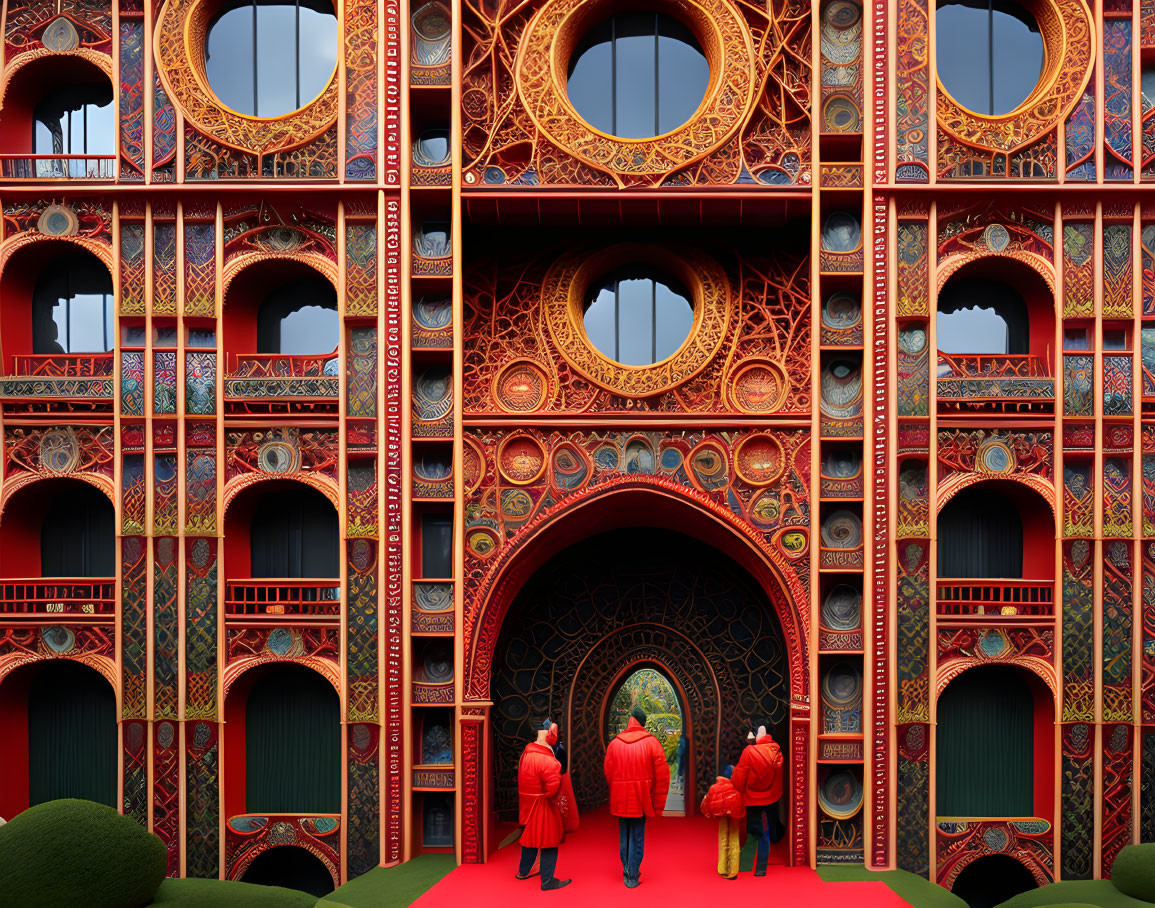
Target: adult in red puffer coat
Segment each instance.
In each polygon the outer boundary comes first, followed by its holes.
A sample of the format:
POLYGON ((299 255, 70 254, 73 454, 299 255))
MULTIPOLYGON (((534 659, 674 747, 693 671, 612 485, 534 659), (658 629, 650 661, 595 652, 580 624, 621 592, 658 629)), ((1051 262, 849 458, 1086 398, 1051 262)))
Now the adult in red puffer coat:
POLYGON ((547 719, 540 724, 536 741, 528 744, 523 752, 518 769, 519 822, 524 826, 521 837, 521 856, 517 877, 522 880, 529 877, 540 850, 541 890, 559 889, 569 884, 571 880, 557 880, 554 874, 558 856, 558 847, 564 836, 563 819, 555 800, 561 787, 561 767, 552 749, 558 738, 558 726, 547 719))
POLYGON ((619 818, 620 852, 624 883, 629 889, 640 885, 640 866, 644 852, 645 817, 660 815, 665 806, 670 784, 670 773, 664 749, 654 736, 645 730, 646 714, 640 707, 634 707, 627 727, 609 743, 604 764, 605 777, 609 786, 611 813, 619 818))
POLYGON ((777 841, 781 836, 777 806, 782 794, 782 778, 783 756, 778 745, 762 726, 758 730, 755 743, 745 748, 733 773, 732 780, 735 788, 742 797, 747 809, 747 829, 758 838, 755 860, 755 876, 765 876, 771 841, 777 841))

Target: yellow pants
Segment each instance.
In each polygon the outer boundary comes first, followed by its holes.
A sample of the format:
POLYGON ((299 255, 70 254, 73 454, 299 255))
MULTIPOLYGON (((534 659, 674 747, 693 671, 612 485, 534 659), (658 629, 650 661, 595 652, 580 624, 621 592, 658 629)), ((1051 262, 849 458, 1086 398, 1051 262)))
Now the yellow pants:
POLYGON ((739 821, 729 817, 722 817, 718 823, 719 836, 718 841, 718 873, 726 878, 733 879, 738 875, 740 855, 739 821))

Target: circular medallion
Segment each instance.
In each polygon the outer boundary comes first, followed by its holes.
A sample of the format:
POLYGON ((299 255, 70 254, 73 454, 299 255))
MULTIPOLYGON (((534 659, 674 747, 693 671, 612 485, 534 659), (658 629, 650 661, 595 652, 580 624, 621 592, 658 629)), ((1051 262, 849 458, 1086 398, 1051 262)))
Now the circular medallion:
POLYGON ((427 645, 422 663, 423 681, 438 684, 450 682, 453 678, 453 653, 451 647, 440 641, 427 645))
POLYGON ((983 233, 983 239, 986 244, 992 251, 1001 252, 1005 250, 1010 242, 1010 235, 1007 229, 1004 225, 995 223, 988 226, 983 233))
POLYGON ((494 380, 493 391, 494 399, 502 409, 513 413, 531 412, 539 409, 546 403, 549 396, 549 379, 541 366, 531 360, 515 360, 500 371, 494 380))
POLYGON ((848 819, 854 816, 860 811, 863 801, 863 790, 861 782, 851 770, 837 770, 829 774, 819 788, 818 799, 823 812, 833 819, 848 819))
POLYGON ((746 483, 753 486, 765 486, 775 483, 782 475, 785 468, 785 456, 781 444, 774 436, 764 433, 759 433, 743 439, 735 448, 734 463, 735 472, 746 483))
POLYGON ((823 120, 829 132, 837 133, 857 131, 861 125, 861 116, 856 104, 848 97, 844 95, 831 95, 824 103, 822 112, 823 120))
POLYGON ((466 546, 474 555, 483 558, 489 557, 498 548, 498 535, 492 528, 484 526, 467 528, 465 536, 466 546))
POLYGON ((208 566, 212 557, 212 547, 210 542, 206 539, 202 537, 198 537, 193 542, 189 549, 189 561, 196 570, 201 571, 205 570, 208 566))
POLYGON ((50 429, 44 432, 40 439, 39 450, 40 467, 43 471, 55 475, 70 474, 75 468, 79 459, 79 444, 74 430, 70 427, 50 429))
POLYGON ((742 411, 752 413, 764 413, 778 411, 784 403, 789 386, 787 376, 779 364, 769 360, 747 360, 734 375, 730 385, 730 397, 735 407, 742 411))
POLYGON ((823 251, 842 254, 852 252, 858 249, 862 240, 862 231, 860 219, 853 212, 842 210, 836 210, 827 215, 823 223, 821 234, 821 247, 823 251))
POLYGON ((52 653, 58 655, 66 653, 73 649, 75 642, 75 637, 72 629, 59 625, 51 625, 41 628, 40 637, 44 647, 52 653))
POLYGON ((174 724, 165 720, 156 725, 157 742, 161 748, 166 749, 172 746, 176 737, 174 724))
POLYGON ((51 51, 58 52, 70 51, 76 49, 80 43, 79 36, 75 28, 66 16, 59 16, 50 23, 42 32, 41 41, 44 47, 51 51))
POLYGON ((710 65, 711 77, 704 99, 691 119, 669 133, 646 139, 615 138, 593 128, 580 117, 567 95, 568 68, 576 47, 591 26, 605 19, 616 9, 612 0, 545 0, 522 33, 515 65, 516 88, 522 103, 539 131, 564 151, 596 170, 617 175, 621 182, 661 179, 671 172, 705 156, 734 138, 748 118, 758 80, 753 68, 754 52, 752 37, 744 16, 729 0, 685 0, 677 5, 678 18, 688 27, 701 46, 710 65))
POLYGON ((590 462, 584 453, 571 443, 566 442, 554 448, 551 457, 553 486, 560 491, 570 491, 583 487, 590 474, 590 462))
POLYGON ((641 438, 634 438, 627 442, 621 468, 625 473, 632 475, 653 475, 655 471, 656 461, 653 448, 648 440, 641 438))
POLYGON ((824 675, 822 681, 822 699, 824 704, 832 708, 845 709, 860 705, 862 697, 862 679, 860 671, 850 661, 840 661, 831 666, 824 675))
POLYGON ((821 475, 826 478, 837 480, 848 480, 856 478, 861 474, 862 468, 861 454, 852 448, 845 448, 830 446, 825 453, 821 465, 821 475))
POLYGON ((828 514, 822 523, 821 532, 822 543, 825 548, 846 550, 859 548, 862 544, 862 526, 860 518, 851 511, 844 509, 838 509, 828 514))
POLYGON ((280 441, 272 441, 261 445, 257 452, 256 460, 258 468, 265 473, 278 474, 291 472, 296 469, 297 450, 291 445, 280 441))
POLYGON ((860 363, 843 358, 831 361, 822 371, 821 380, 821 409, 823 414, 831 418, 840 419, 853 419, 862 412, 862 380, 860 363))
POLYGON ((415 63, 424 66, 437 66, 447 61, 449 57, 449 44, 451 21, 449 10, 440 2, 434 0, 418 8, 411 16, 411 25, 414 38, 413 57, 415 63))
POLYGON ((228 820, 228 825, 231 830, 239 834, 246 835, 261 831, 265 828, 268 822, 268 818, 261 816, 243 815, 233 817, 228 820))
POLYGON ((37 228, 44 235, 57 237, 74 236, 79 232, 79 224, 77 216, 72 209, 57 204, 53 204, 46 207, 38 219, 37 228))
POLYGON ((1000 853, 1006 850, 1010 843, 1010 836, 1005 828, 999 826, 987 827, 983 832, 983 842, 993 853, 1000 853))
POLYGON ((524 488, 501 489, 500 502, 500 508, 503 516, 514 521, 522 521, 532 513, 534 504, 532 497, 524 488))
POLYGON ((862 597, 860 592, 848 584, 837 584, 830 589, 823 601, 820 612, 821 622, 826 629, 841 632, 858 630, 861 625, 861 615, 862 597))
POLYGON ((763 527, 769 527, 777 525, 780 514, 780 505, 778 491, 774 489, 768 489, 760 493, 751 503, 749 511, 749 516, 754 523, 763 527))
POLYGON ((904 353, 914 356, 920 354, 926 347, 927 337, 926 330, 919 328, 907 328, 899 331, 897 340, 900 350, 904 353))
POLYGON ((288 628, 279 627, 271 630, 266 640, 266 650, 274 656, 283 657, 303 653, 303 644, 298 635, 288 628))
POLYGON ((453 588, 452 584, 436 583, 425 583, 421 582, 414 585, 414 600, 417 607, 424 611, 443 611, 453 608, 453 588))
POLYGON ((805 557, 808 551, 808 535, 805 529, 800 527, 787 527, 778 531, 774 538, 775 543, 785 556, 791 560, 795 561, 805 557))
POLYGON ((921 567, 926 551, 923 545, 917 542, 909 542, 900 548, 900 559, 904 569, 908 574, 912 574, 921 567))
POLYGON ((545 452, 540 442, 532 436, 519 434, 511 436, 500 444, 497 454, 498 467, 503 478, 516 485, 524 485, 532 483, 540 477, 545 468, 546 462, 545 452))
POLYGON ((193 736, 193 746, 198 749, 203 749, 212 741, 212 730, 207 722, 198 721, 194 727, 193 736))
POLYGON ((694 448, 687 459, 690 470, 690 477, 693 484, 704 492, 711 492, 726 485, 729 480, 729 465, 726 452, 718 443, 711 441, 704 441, 694 448))
POLYGON ((822 17, 823 23, 837 30, 847 30, 857 25, 861 20, 862 11, 859 5, 848 0, 832 0, 822 9, 822 17))
POLYGON ((980 633, 977 645, 982 656, 989 658, 996 658, 1009 654, 1011 650, 1011 645, 1009 640, 1001 630, 986 629, 980 633))
POLYGON ((480 448, 470 439, 466 438, 463 443, 462 478, 465 494, 470 494, 476 490, 481 483, 484 473, 484 456, 480 448))
POLYGON ((822 309, 822 322, 825 327, 834 330, 843 330, 860 325, 862 315, 860 300, 856 295, 845 291, 838 291, 827 297, 822 309))
POLYGON ((448 415, 452 406, 453 384, 451 371, 445 367, 438 366, 428 368, 420 372, 413 384, 412 393, 414 416, 423 421, 437 421, 448 415))
POLYGON ((337 830, 339 826, 339 822, 337 818, 331 817, 315 817, 313 818, 303 818, 301 822, 306 831, 313 835, 325 836, 337 830))
POLYGON ((619 465, 619 453, 616 447, 610 444, 604 444, 595 450, 593 457, 594 462, 597 467, 603 470, 617 470, 619 465))
POLYGON ((413 308, 413 318, 418 325, 428 331, 438 331, 449 326, 452 318, 452 304, 449 297, 429 298, 422 296, 413 308))
POLYGON ((660 459, 660 467, 663 472, 675 472, 683 465, 684 457, 683 453, 679 448, 672 445, 668 445, 661 450, 660 459))
POLYGON ((979 471, 994 474, 1008 474, 1014 471, 1016 464, 1016 458, 1012 449, 1003 440, 991 439, 981 444, 976 455, 976 466, 979 471))
POLYGON ((350 540, 350 564, 358 574, 365 574, 374 565, 374 545, 367 539, 362 538, 350 540))
POLYGON ((919 723, 912 723, 907 726, 904 738, 907 751, 915 755, 920 754, 925 743, 926 737, 925 729, 923 725, 919 723))
POLYGON ((592 252, 576 251, 565 254, 553 263, 542 282, 542 302, 547 328, 562 357, 584 377, 600 387, 633 399, 661 394, 688 381, 704 369, 721 348, 729 333, 732 310, 728 276, 718 263, 692 248, 626 243, 592 252), (616 269, 625 265, 636 266, 648 265, 669 274, 691 293, 693 300, 693 322, 687 339, 671 356, 651 365, 629 366, 611 360, 593 346, 585 330, 585 313, 591 289, 616 269))
POLYGON ((352 744, 355 751, 362 754, 367 752, 373 742, 373 738, 368 726, 364 723, 357 723, 352 726, 351 738, 352 744))

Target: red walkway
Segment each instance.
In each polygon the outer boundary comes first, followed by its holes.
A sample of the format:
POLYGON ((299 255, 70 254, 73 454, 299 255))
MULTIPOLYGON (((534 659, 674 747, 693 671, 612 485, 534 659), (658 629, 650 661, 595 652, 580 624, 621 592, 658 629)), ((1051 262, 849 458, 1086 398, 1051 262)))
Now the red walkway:
POLYGON ((622 884, 616 820, 603 811, 583 815, 581 831, 568 837, 560 851, 558 873, 561 878, 572 877, 575 882, 561 891, 540 892, 538 877, 523 882, 514 878, 520 847, 515 843, 497 851, 486 865, 460 865, 414 903, 419 908, 467 908, 471 906, 503 906, 509 908, 528 903, 555 908, 600 908, 613 905, 654 906, 658 908, 680 905, 716 908, 753 904, 814 908, 908 908, 907 904, 881 882, 823 883, 811 869, 771 866, 765 879, 744 871, 736 881, 725 880, 716 873, 716 825, 700 817, 653 819, 647 822, 646 850, 642 868, 642 886, 628 891, 622 884))

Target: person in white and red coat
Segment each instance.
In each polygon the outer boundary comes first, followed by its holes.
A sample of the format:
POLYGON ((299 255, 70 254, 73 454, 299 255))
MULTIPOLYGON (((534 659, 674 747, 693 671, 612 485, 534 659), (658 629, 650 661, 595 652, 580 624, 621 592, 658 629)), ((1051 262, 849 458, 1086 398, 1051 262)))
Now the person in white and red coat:
POLYGON ((778 818, 778 802, 782 795, 782 770, 784 759, 779 746, 761 725, 754 744, 745 748, 733 773, 732 780, 734 787, 742 797, 746 807, 748 830, 758 838, 755 860, 755 876, 765 876, 769 855, 770 844, 781 839, 781 829, 778 818))
POLYGON ((521 856, 517 877, 523 879, 529 878, 540 851, 541 890, 553 890, 562 888, 572 883, 570 879, 560 880, 555 877, 559 846, 564 836, 564 825, 561 812, 556 802, 561 786, 561 767, 551 747, 557 742, 558 726, 546 719, 538 728, 536 741, 528 743, 520 759, 518 770, 519 822, 524 826, 521 838, 521 856))

